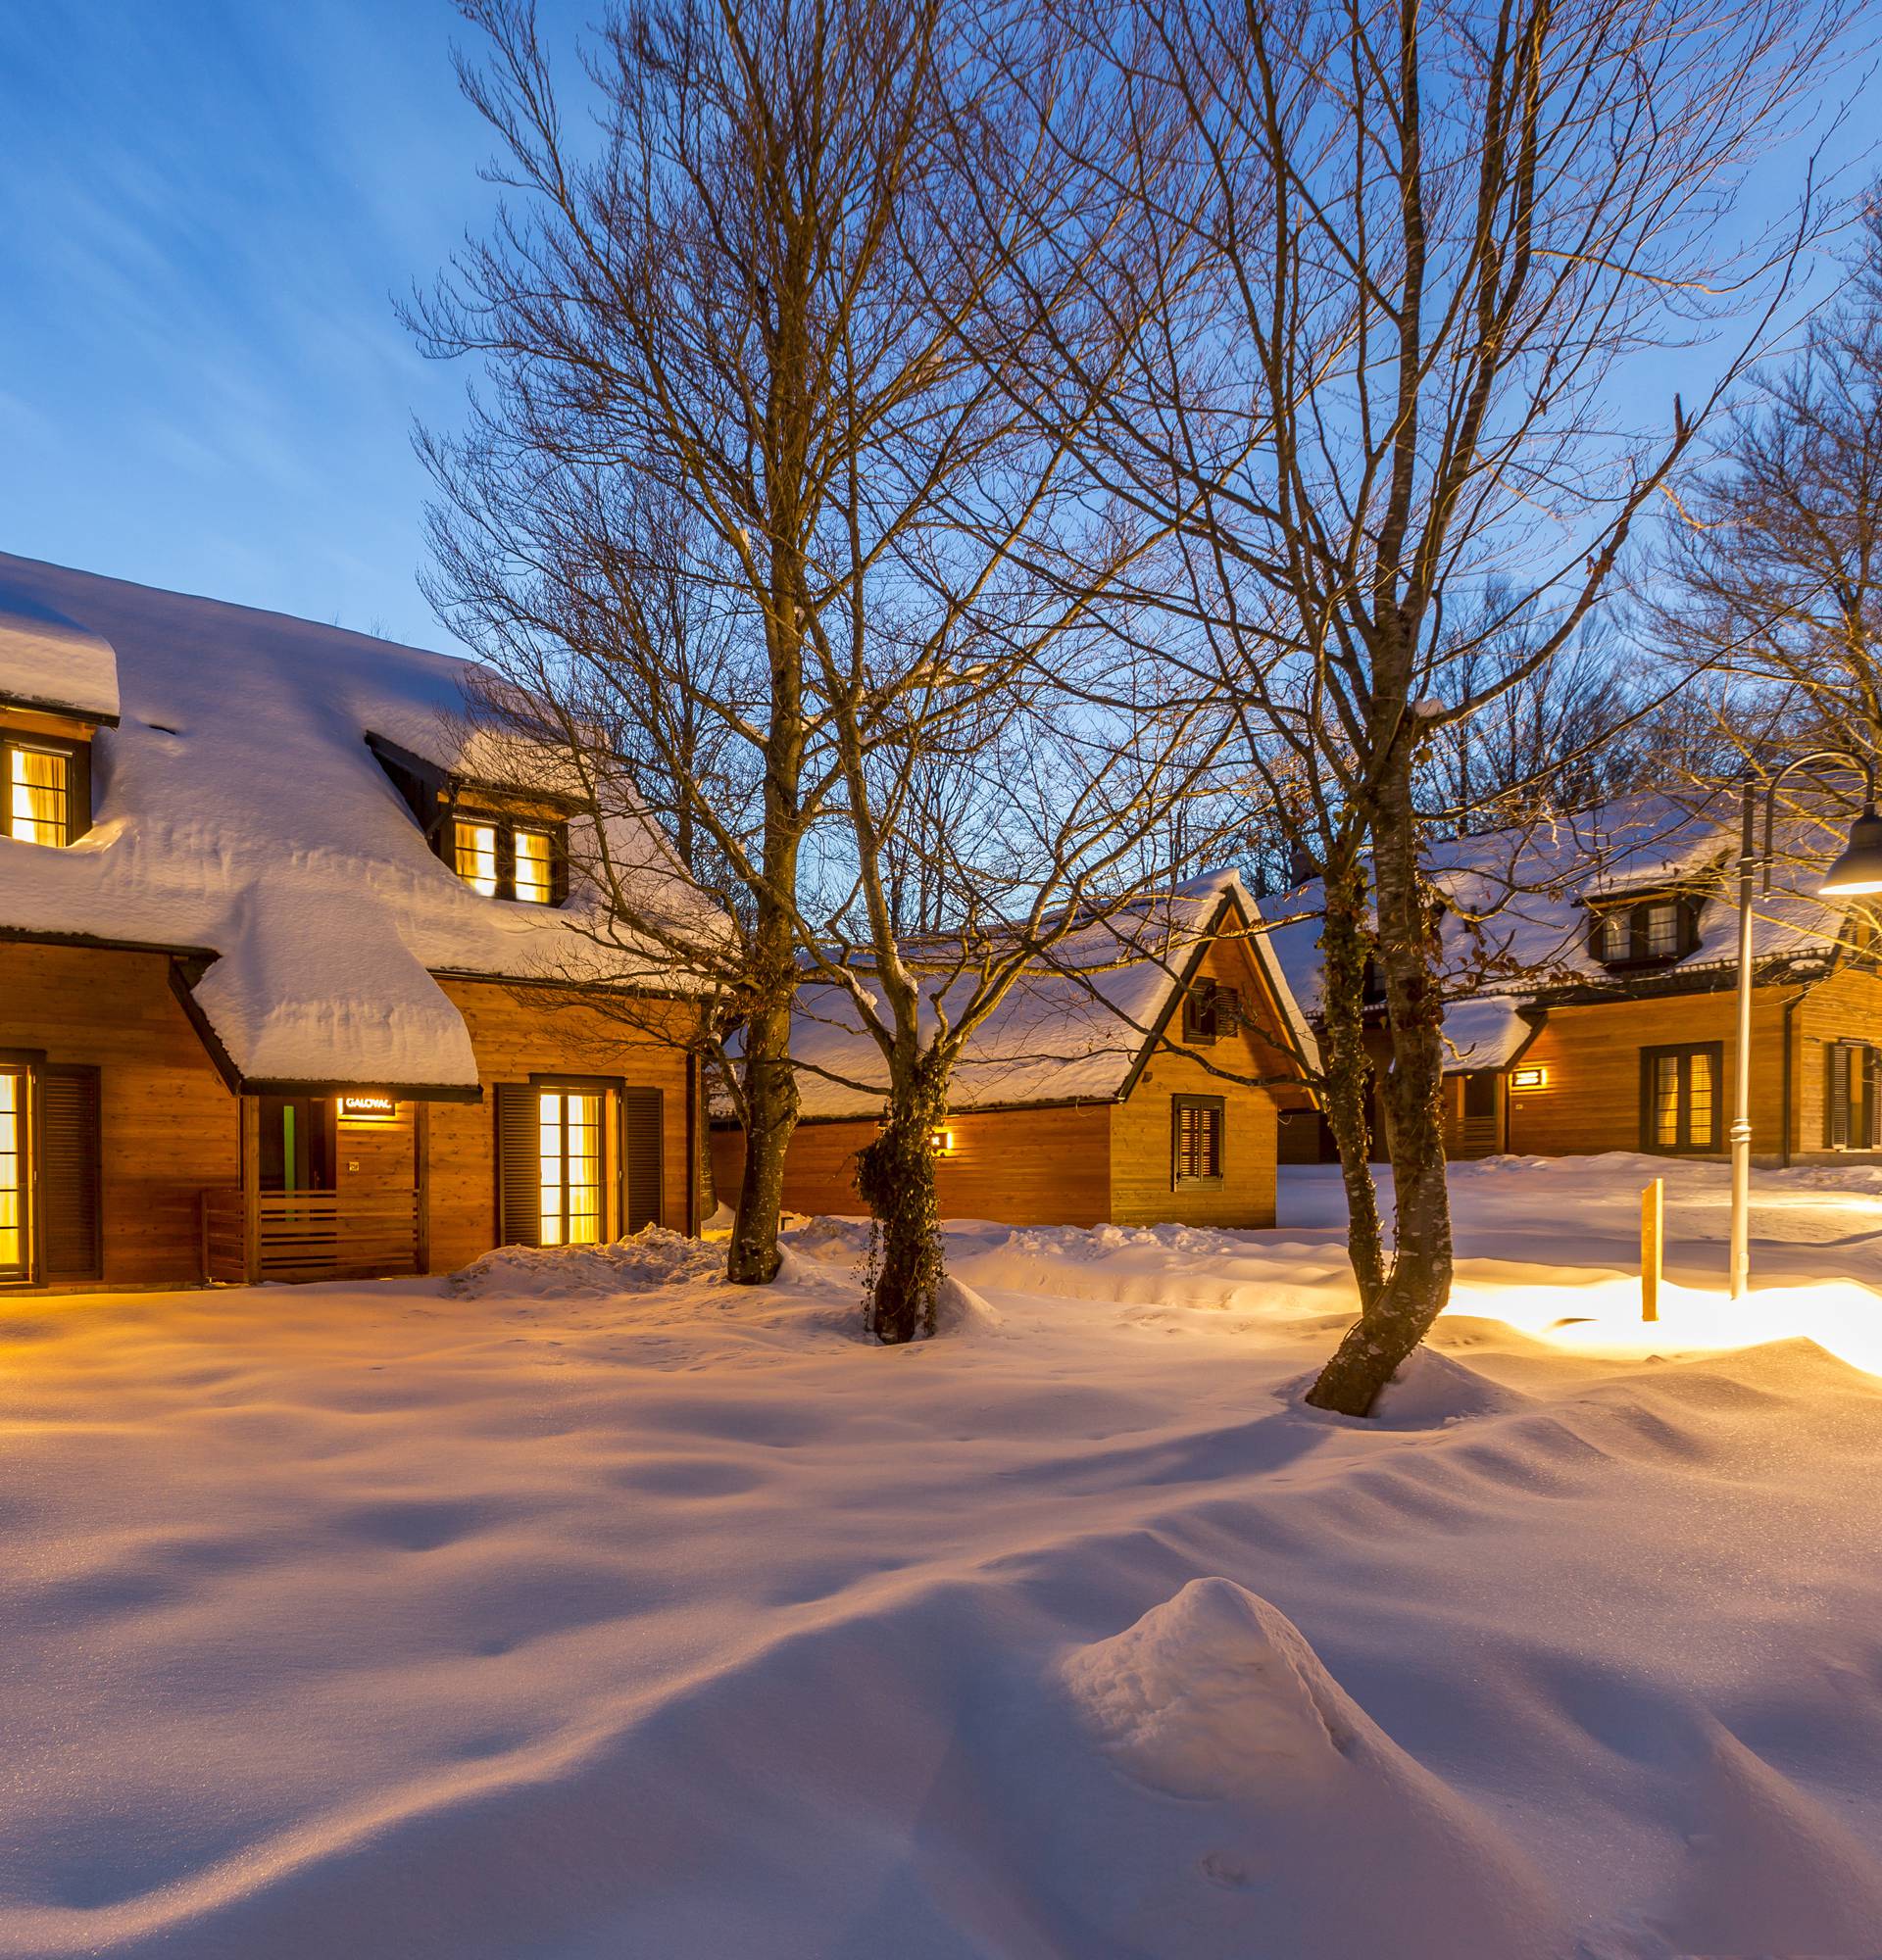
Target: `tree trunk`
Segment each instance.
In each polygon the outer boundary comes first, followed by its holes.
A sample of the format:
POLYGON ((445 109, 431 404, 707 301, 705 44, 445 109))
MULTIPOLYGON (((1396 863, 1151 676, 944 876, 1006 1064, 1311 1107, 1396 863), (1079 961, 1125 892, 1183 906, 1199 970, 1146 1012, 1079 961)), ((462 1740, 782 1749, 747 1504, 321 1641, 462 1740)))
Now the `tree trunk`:
POLYGON ((1417 827, 1412 797, 1409 742, 1381 787, 1372 829, 1378 922, 1378 957, 1385 984, 1392 1060, 1385 1087, 1389 1107, 1388 1137, 1395 1186, 1395 1245, 1390 1272, 1382 1291, 1349 1331, 1306 1397, 1312 1405, 1359 1417, 1368 1414, 1378 1394, 1426 1334, 1449 1298, 1453 1262, 1442 1113, 1443 1050, 1436 916, 1419 876, 1417 827))
POLYGON ((786 1153, 798 1119, 799 1094, 790 1056, 791 1001, 788 994, 783 1001, 753 1012, 745 1032, 743 1086, 746 1110, 745 1157, 736 1216, 727 1252, 727 1280, 738 1285, 767 1285, 775 1277, 782 1259, 777 1241, 782 1206, 786 1153))
POLYGON ((1372 938, 1365 916, 1364 871, 1356 846, 1330 855, 1324 876, 1322 1025, 1323 1109, 1339 1154, 1349 1218, 1349 1253, 1363 1312, 1376 1302, 1385 1285, 1383 1240, 1376 1187, 1370 1165, 1370 1092, 1373 1064, 1362 1035, 1365 968, 1372 938))
POLYGON ((871 1283, 867 1311, 867 1327, 883 1345, 901 1345, 934 1332, 937 1292, 944 1273, 935 1196, 933 1136, 945 1113, 946 1067, 931 1056, 907 1061, 892 1057, 890 1110, 881 1134, 859 1154, 857 1185, 871 1212, 874 1235, 871 1283))

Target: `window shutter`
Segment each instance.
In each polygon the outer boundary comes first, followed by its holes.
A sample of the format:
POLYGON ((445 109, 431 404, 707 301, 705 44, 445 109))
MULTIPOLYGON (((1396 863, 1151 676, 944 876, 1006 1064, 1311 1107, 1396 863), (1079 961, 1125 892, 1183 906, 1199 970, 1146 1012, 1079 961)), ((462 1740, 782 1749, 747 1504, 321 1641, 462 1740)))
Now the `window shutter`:
POLYGON ((1882 1086, 1878 1071, 1878 1063, 1882 1058, 1874 1047, 1865 1045, 1857 1051, 1860 1072, 1861 1107, 1860 1119, 1856 1126, 1856 1137, 1859 1148, 1870 1151, 1878 1147, 1878 1091, 1882 1086))
POLYGON ((539 1126, 540 1092, 528 1084, 497 1084, 494 1091, 499 1193, 498 1214, 499 1244, 535 1247, 541 1243, 541 1179, 539 1126))
POLYGON ((57 1065, 43 1070, 40 1077, 40 1170, 44 1219, 43 1269, 48 1281, 94 1279, 102 1276, 101 1245, 99 1078, 96 1068, 57 1065))
POLYGON ((624 1202, 625 1231, 631 1235, 650 1223, 660 1223, 663 1206, 663 1092, 656 1088, 626 1087, 622 1093, 625 1184, 624 1202))
POLYGON ((1829 1148, 1845 1148, 1850 1140, 1851 1088, 1850 1050, 1845 1044, 1832 1042, 1826 1045, 1825 1145, 1829 1148))

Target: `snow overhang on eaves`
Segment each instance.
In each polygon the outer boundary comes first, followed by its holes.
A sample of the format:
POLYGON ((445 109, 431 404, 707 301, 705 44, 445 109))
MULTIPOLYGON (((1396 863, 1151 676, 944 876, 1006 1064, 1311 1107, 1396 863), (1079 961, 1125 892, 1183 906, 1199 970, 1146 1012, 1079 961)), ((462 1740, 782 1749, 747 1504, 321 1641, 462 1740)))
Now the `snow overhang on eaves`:
POLYGON ((114 726, 120 719, 120 699, 116 652, 107 641, 22 593, 0 585, 0 707, 53 713, 114 726))
POLYGON ((1507 1070, 1513 1064, 1537 1034, 1537 1020, 1522 1013, 1526 1002, 1511 997, 1490 996, 1455 1002, 1446 1005, 1443 1028, 1446 1051, 1442 1073, 1450 1074, 1507 1070))
POLYGON ((372 906, 322 893, 277 894, 273 903, 252 899, 243 929, 192 986, 178 976, 177 994, 223 1077, 238 1094, 383 1093, 415 1100, 480 1100, 481 1092, 475 1054, 462 1014, 399 936, 395 922, 372 906))

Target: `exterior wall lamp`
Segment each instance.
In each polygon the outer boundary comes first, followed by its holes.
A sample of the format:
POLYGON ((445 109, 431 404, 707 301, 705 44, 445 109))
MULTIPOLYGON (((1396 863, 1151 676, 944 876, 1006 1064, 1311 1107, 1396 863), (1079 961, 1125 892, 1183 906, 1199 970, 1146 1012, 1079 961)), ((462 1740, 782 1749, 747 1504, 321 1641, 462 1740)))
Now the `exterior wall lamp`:
POLYGON ((1862 776, 1863 808, 1851 829, 1849 843, 1816 887, 1820 896, 1839 897, 1882 893, 1882 816, 1878 816, 1873 758, 1846 750, 1824 749, 1795 758, 1764 782, 1750 774, 1744 779, 1739 882, 1738 960, 1734 1110, 1730 1128, 1731 1197, 1729 1289, 1732 1299, 1742 1298, 1749 1288, 1749 1197, 1752 1134, 1750 1117, 1754 871, 1761 866, 1763 891, 1769 893, 1773 845, 1775 793, 1793 773, 1824 763, 1862 776), (1764 815, 1763 851, 1758 854, 1756 820, 1761 792, 1764 815))

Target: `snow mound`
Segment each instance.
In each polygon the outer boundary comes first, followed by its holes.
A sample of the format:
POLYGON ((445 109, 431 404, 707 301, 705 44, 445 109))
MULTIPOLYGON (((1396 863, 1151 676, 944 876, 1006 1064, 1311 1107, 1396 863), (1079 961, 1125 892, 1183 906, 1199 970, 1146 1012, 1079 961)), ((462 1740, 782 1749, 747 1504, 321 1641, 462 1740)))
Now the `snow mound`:
POLYGON ((950 1275, 944 1278, 938 1290, 936 1304, 936 1335, 956 1336, 998 1331, 1004 1326, 1004 1315, 971 1288, 950 1275))
POLYGON ((1121 1634, 1077 1651, 1065 1665, 1067 1686, 1102 1746, 1123 1772, 1150 1788, 1182 1798, 1215 1798, 1286 1788, 1293 1798, 1328 1788, 1358 1734, 1345 1700, 1298 1630, 1270 1604, 1224 1578, 1195 1579, 1121 1634))
POLYGON ((1406 1359, 1377 1398, 1369 1420, 1376 1426, 1397 1429, 1430 1428, 1465 1418, 1515 1413, 1535 1405, 1532 1397, 1495 1382, 1460 1362, 1423 1345, 1406 1359))
POLYGON ((1840 1817, 1803 1790, 1715 1721, 1709 1723, 1710 1754, 1701 1774, 1695 1828, 1686 1834, 1691 1864, 1685 1876, 1673 1930, 1680 1948, 1703 1952, 1865 1953, 1875 1950, 1882 1920, 1882 1864, 1840 1817))
POLYGON ((723 1252, 719 1247, 651 1224, 634 1236, 607 1244, 545 1248, 502 1247, 482 1255, 451 1277, 450 1290, 461 1298, 578 1298, 650 1292, 680 1282, 701 1282, 723 1276, 723 1252))
POLYGON ((1538 1960, 1564 1947, 1564 1912, 1542 1877, 1492 1821, 1395 1744, 1340 1688, 1297 1628, 1271 1604, 1223 1577, 1193 1580, 1119 1635, 1078 1649, 1062 1663, 1062 1680, 1086 1732, 1114 1769, 1163 1804, 1129 1823, 1113 1816, 1118 1872, 1158 1894, 1171 1924, 1188 1915, 1194 1932, 1213 1920, 1214 1936, 1156 1945, 1159 1952, 1323 1956, 1390 1953, 1398 1960, 1538 1960), (1185 1800, 1173 1816, 1166 1799, 1185 1800))

